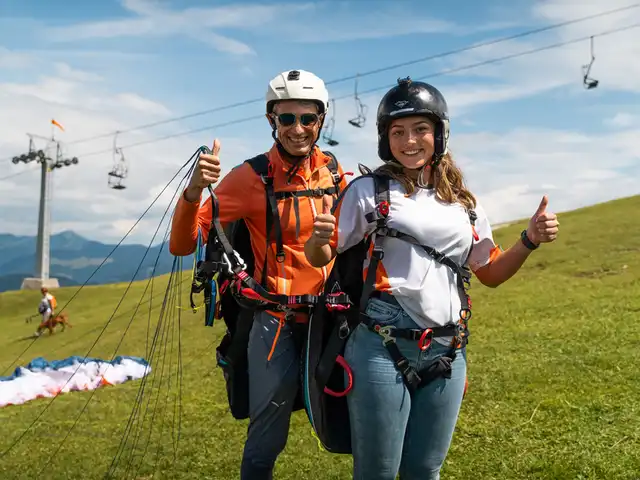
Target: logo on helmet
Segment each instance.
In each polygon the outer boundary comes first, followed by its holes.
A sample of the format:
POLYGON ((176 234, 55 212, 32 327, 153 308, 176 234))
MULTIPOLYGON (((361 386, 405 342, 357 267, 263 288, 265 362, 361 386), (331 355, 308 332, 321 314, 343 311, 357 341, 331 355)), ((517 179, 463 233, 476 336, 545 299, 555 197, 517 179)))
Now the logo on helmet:
POLYGON ((403 108, 405 105, 409 104, 409 101, 403 100, 401 100, 396 102, 393 104, 399 108, 403 108))

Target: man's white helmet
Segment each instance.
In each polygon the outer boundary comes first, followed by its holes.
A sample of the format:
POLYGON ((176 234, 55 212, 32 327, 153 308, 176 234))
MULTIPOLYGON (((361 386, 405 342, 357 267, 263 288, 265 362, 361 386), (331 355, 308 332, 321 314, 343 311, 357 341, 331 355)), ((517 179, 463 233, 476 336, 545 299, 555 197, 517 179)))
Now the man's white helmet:
POLYGON ((266 95, 266 109, 268 114, 272 113, 273 107, 275 102, 285 100, 304 100, 316 102, 320 108, 320 113, 325 113, 328 109, 329 95, 324 83, 319 77, 310 72, 302 70, 289 70, 281 73, 270 81, 266 95))

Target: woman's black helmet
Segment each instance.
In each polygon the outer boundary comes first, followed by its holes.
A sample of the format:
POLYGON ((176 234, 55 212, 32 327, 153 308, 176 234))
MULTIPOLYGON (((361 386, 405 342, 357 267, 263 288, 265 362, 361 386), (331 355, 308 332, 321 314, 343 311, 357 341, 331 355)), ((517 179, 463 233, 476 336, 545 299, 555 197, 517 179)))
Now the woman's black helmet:
POLYGON ((430 84, 423 82, 414 82, 409 77, 402 79, 398 79, 398 85, 394 87, 385 94, 380 103, 377 112, 378 146, 379 157, 384 161, 394 161, 389 145, 388 132, 390 124, 393 119, 416 115, 423 115, 431 118, 435 123, 435 149, 433 161, 433 166, 437 165, 442 157, 447 153, 449 136, 449 120, 447 103, 440 91, 430 84))

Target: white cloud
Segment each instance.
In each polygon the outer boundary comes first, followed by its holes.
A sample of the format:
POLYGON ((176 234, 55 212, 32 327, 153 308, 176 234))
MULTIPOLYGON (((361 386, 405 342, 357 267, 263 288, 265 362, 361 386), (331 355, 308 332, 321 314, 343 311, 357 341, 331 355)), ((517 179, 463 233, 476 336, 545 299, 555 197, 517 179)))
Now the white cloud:
POLYGON ((0 84, 0 92, 13 96, 30 96, 46 102, 61 104, 70 104, 74 97, 73 93, 78 83, 58 77, 46 76, 48 77, 42 77, 38 83, 29 84, 9 83, 0 84))
POLYGON ((56 42, 74 42, 80 40, 125 37, 158 37, 187 36, 193 40, 207 44, 219 51, 237 55, 254 55, 255 51, 248 45, 236 39, 217 33, 214 29, 229 28, 249 29, 259 25, 272 25, 273 20, 286 21, 288 17, 308 9, 310 4, 286 5, 276 4, 270 5, 252 4, 199 8, 189 8, 182 10, 169 10, 159 3, 145 0, 127 0, 122 2, 125 9, 137 17, 114 20, 91 22, 48 28, 46 32, 48 40, 56 42))
POLYGON ((358 2, 342 1, 335 1, 328 2, 316 2, 304 11, 305 16, 320 20, 324 27, 319 34, 311 34, 298 26, 302 17, 294 22, 283 23, 279 18, 279 29, 286 31, 291 40, 302 43, 328 43, 378 39, 434 33, 440 33, 452 36, 466 36, 479 33, 522 26, 522 22, 512 20, 484 21, 474 25, 460 25, 454 22, 440 19, 433 16, 434 10, 416 8, 416 4, 413 0, 386 2, 376 2, 374 7, 358 11, 354 17, 353 6, 360 6, 358 2))
POLYGON ((354 17, 353 3, 347 1, 265 4, 260 3, 209 7, 192 7, 181 10, 170 10, 160 2, 145 0, 123 0, 122 5, 127 12, 136 15, 132 18, 90 22, 46 29, 47 38, 55 42, 67 42, 90 39, 105 39, 123 37, 151 37, 184 36, 211 46, 217 50, 237 55, 255 55, 254 49, 243 41, 215 32, 220 29, 250 30, 254 34, 273 35, 273 26, 277 25, 278 32, 286 32, 289 41, 304 43, 326 43, 376 39, 427 33, 445 33, 463 35, 516 26, 514 22, 489 22, 476 26, 461 28, 454 23, 423 15, 409 2, 395 1, 391 7, 383 3, 372 9, 357 13, 357 21, 354 17), (311 20, 322 26, 315 30, 300 27, 311 20))
POLYGON ((570 0, 542 0, 532 4, 532 13, 535 18, 555 23, 568 21, 578 17, 584 17, 592 15, 596 15, 606 11, 617 9, 621 9, 621 11, 610 15, 603 15, 587 21, 570 25, 566 28, 573 29, 577 32, 582 31, 587 24, 587 28, 595 26, 606 29, 617 26, 621 16, 630 19, 638 19, 638 8, 623 9, 632 3, 624 0, 592 0, 588 2, 583 2, 580 6, 580 14, 576 15, 575 4, 570 0))
POLYGON ((31 65, 34 60, 32 55, 27 53, 20 52, 16 52, 2 46, 0 46, 0 68, 5 69, 18 69, 25 68, 31 65))
POLYGON ((103 109, 113 111, 124 109, 137 111, 154 115, 168 116, 172 113, 163 105, 134 93, 126 92, 113 94, 99 91, 89 92, 82 82, 93 81, 99 76, 85 72, 63 68, 63 76, 42 76, 34 83, 0 83, 0 95, 34 98, 52 105, 52 110, 61 107, 87 111, 103 109))
POLYGON ((142 53, 121 51, 104 49, 96 49, 76 48, 80 45, 76 44, 70 49, 54 49, 50 48, 46 49, 35 49, 24 52, 27 55, 32 55, 38 59, 38 63, 44 60, 64 59, 64 61, 79 60, 85 63, 106 64, 128 62, 134 62, 138 63, 154 59, 162 55, 162 53, 157 54, 151 53, 142 53))
POLYGON ((240 41, 209 31, 202 32, 190 32, 189 35, 192 39, 206 44, 211 46, 215 49, 221 51, 240 55, 255 54, 255 51, 248 45, 240 41))
POLYGON ((152 16, 158 13, 160 7, 159 3, 155 1, 145 0, 121 0, 122 7, 127 10, 135 13, 141 16, 152 16))
POLYGON ((640 126, 640 115, 636 115, 625 112, 618 112, 614 117, 605 119, 604 124, 611 127, 616 127, 625 128, 635 126, 640 126))
POLYGON ((94 82, 101 81, 104 79, 102 77, 94 73, 84 71, 71 68, 67 63, 59 62, 55 62, 54 66, 58 75, 61 77, 74 81, 89 82, 94 82))
POLYGON ((488 104, 504 102, 537 95, 560 85, 557 83, 548 83, 542 84, 535 82, 527 82, 520 84, 504 84, 502 83, 485 86, 466 86, 444 87, 441 89, 446 98, 452 118, 462 117, 467 112, 476 107, 487 107, 488 104))
POLYGON ((304 43, 325 43, 384 38, 424 33, 431 33, 452 32, 457 30, 457 26, 451 22, 429 17, 416 10, 415 5, 405 2, 396 1, 392 4, 380 3, 374 8, 358 13, 357 20, 353 18, 352 4, 348 2, 319 2, 313 5, 313 12, 307 15, 311 16, 329 19, 318 33, 312 33, 300 28, 298 22, 279 26, 289 33, 292 40, 304 43))
POLYGON ((459 135, 452 140, 452 148, 467 177, 468 183, 477 193, 493 221, 502 222, 531 215, 544 192, 549 194, 551 208, 557 211, 564 211, 610 199, 640 193, 640 184, 630 175, 624 175, 625 170, 640 175, 640 142, 629 143, 629 134, 640 139, 640 129, 630 132, 602 134, 597 136, 582 134, 578 132, 528 128, 508 131, 501 134, 459 135))
POLYGON ((171 112, 163 105, 157 102, 146 99, 134 93, 122 93, 116 95, 114 99, 108 100, 110 102, 115 101, 118 105, 119 108, 130 109, 153 115, 169 116, 171 112))

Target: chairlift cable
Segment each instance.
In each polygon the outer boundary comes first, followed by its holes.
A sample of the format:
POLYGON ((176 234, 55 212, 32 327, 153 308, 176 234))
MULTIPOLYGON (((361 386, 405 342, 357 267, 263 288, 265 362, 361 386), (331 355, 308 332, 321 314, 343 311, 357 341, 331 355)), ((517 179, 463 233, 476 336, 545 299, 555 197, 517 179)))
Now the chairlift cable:
MULTIPOLYGON (((430 74, 418 76, 414 78, 415 80, 428 79, 460 72, 492 64, 525 56, 547 50, 550 50, 577 43, 587 40, 592 36, 597 37, 605 36, 639 27, 640 23, 633 24, 608 30, 587 36, 543 46, 520 52, 460 66, 435 72, 430 74)), ((127 145, 121 148, 131 148, 200 132, 222 128, 264 118, 264 114, 260 114, 241 118, 204 127, 200 127, 176 133, 141 141, 127 145)), ((388 89, 394 86, 394 84, 387 84, 385 85, 376 87, 360 92, 361 95, 388 89)), ((78 155, 84 157, 97 155, 110 152, 112 150, 100 150, 78 155)), ((342 100, 348 98, 353 98, 353 93, 333 97, 332 100, 342 100)))
MULTIPOLYGON (((561 28, 578 23, 640 7, 640 2, 629 5, 577 18, 499 38, 469 45, 459 48, 391 65, 381 67, 358 74, 341 77, 324 83, 330 85, 353 80, 358 77, 364 77, 415 64, 442 58, 477 49, 510 41, 544 32, 561 28)), ((225 105, 145 124, 121 130, 120 133, 128 133, 158 126, 221 111, 240 107, 264 101, 263 97, 252 99, 225 105)), ((68 145, 82 143, 111 136, 115 132, 111 132, 64 143, 68 145)))

